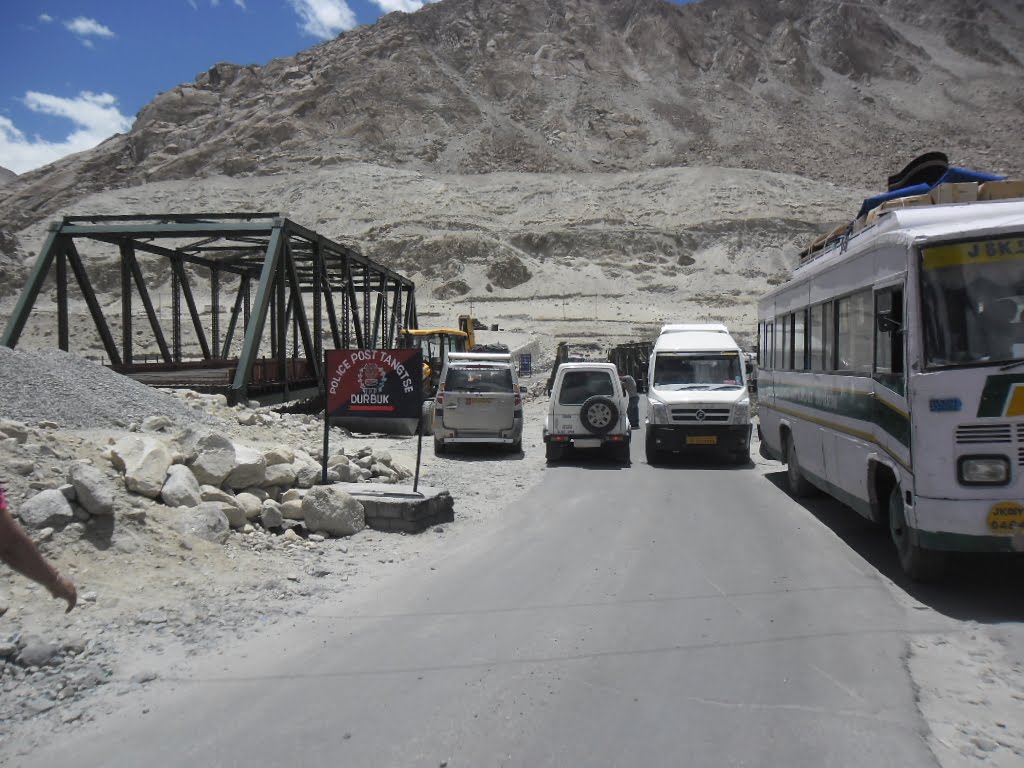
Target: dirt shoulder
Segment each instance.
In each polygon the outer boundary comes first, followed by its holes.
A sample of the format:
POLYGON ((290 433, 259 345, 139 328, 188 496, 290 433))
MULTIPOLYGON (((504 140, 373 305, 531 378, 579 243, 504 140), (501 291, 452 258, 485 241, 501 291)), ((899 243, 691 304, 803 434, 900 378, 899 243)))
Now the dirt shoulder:
MULTIPOLYGON (((178 675, 199 656, 229 653, 241 643, 288 621, 296 621, 339 594, 373 585, 410 559, 466 544, 543 477, 545 464, 541 434, 546 398, 536 395, 525 402, 524 454, 515 458, 499 451, 456 452, 435 458, 429 438, 423 442, 420 483, 448 489, 455 500, 455 522, 415 535, 387 534, 368 530, 344 539, 288 538, 258 529, 232 532, 224 546, 183 537, 176 529, 173 510, 135 497, 119 498, 112 532, 102 537, 52 533, 40 546, 78 583, 80 607, 68 615, 43 590, 5 569, 0 577, 0 644, 49 644, 57 649, 47 662, 27 668, 5 660, 0 677, 0 763, 11 764, 50 735, 114 711, 128 695, 155 678, 178 675)), ((1024 753, 1024 625, 1010 621, 994 626, 962 620, 957 631, 908 639, 908 668, 918 688, 921 711, 930 726, 929 741, 943 768, 984 764, 1002 768, 1018 764, 1024 753)), ((15 502, 49 477, 57 484, 68 460, 86 458, 101 463, 103 446, 124 430, 52 430, 38 451, 31 481, 16 475, 13 483, 15 502)), ((286 442, 304 446, 322 439, 316 419, 291 415, 270 426, 240 424, 238 410, 215 409, 211 415, 237 440, 263 449, 286 442)), ((345 446, 389 451, 397 464, 413 469, 416 462, 417 438, 377 435, 345 437, 345 446)), ((764 475, 781 471, 780 464, 756 456, 753 470, 764 475)), ((12 457, 0 449, 0 469, 9 474, 12 457)), ((913 609, 933 610, 919 603, 913 609)))

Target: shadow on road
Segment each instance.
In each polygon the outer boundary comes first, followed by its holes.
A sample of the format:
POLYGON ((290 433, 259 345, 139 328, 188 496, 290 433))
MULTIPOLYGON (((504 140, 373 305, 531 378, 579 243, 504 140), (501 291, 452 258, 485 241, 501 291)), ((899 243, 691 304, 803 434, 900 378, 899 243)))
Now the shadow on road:
POLYGON ((754 468, 754 463, 751 459, 742 464, 733 463, 726 459, 714 455, 686 454, 667 454, 659 458, 657 462, 649 465, 659 470, 728 471, 742 471, 754 468))
MULTIPOLYGON (((522 461, 525 457, 524 451, 520 450, 513 452, 503 445, 480 444, 453 444, 447 446, 445 452, 436 458, 467 462, 494 461, 522 461)), ((427 456, 427 449, 425 445, 423 454, 427 456)))
MULTIPOLYGON (((824 494, 809 499, 794 500, 831 530, 866 561, 916 600, 951 618, 988 623, 995 623, 1024 620, 1024 602, 1021 598, 1021 590, 1024 583, 1024 556, 1001 553, 975 554, 958 554, 952 557, 945 578, 937 584, 919 584, 912 581, 903 573, 887 530, 866 520, 848 507, 824 494)), ((766 479, 788 495, 788 485, 784 471, 765 474, 766 479)))
POLYGON ((553 462, 549 460, 546 465, 548 469, 564 467, 591 470, 626 470, 638 462, 631 461, 627 463, 619 460, 608 453, 603 453, 595 449, 586 449, 578 451, 570 446, 566 450, 562 458, 553 462))

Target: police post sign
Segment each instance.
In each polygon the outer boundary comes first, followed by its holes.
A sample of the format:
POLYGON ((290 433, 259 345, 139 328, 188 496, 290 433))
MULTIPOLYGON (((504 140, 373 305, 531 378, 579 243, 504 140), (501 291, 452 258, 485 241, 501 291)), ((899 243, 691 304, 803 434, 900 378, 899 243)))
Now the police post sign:
POLYGON ((422 403, 422 352, 417 349, 359 349, 355 350, 334 350, 325 352, 326 400, 326 415, 329 419, 350 416, 420 419, 422 403))

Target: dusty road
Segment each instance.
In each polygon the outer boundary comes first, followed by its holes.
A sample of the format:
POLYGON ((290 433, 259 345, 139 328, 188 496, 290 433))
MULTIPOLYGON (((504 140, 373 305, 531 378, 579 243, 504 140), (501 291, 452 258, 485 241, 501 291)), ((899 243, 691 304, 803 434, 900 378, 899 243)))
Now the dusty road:
MULTIPOLYGON (((651 468, 642 460, 642 432, 636 432, 631 467, 577 460, 544 470, 543 479, 520 501, 440 554, 425 553, 382 578, 324 603, 309 617, 191 665, 186 675, 156 680, 140 693, 120 698, 118 711, 18 760, 24 766, 394 766, 582 766, 727 765, 936 766, 906 663, 908 642, 958 629, 958 618, 933 610, 888 581, 885 542, 827 500, 801 507, 787 497, 778 464, 730 468, 707 463, 651 468)), ((1001 611, 1007 596, 998 597, 985 610, 1001 611)))

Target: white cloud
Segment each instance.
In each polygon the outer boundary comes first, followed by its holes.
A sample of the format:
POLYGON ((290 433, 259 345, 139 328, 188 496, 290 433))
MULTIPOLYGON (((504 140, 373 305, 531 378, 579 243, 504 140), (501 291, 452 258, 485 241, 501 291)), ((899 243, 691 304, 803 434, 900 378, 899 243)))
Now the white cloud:
POLYGON ((93 47, 93 37, 110 38, 115 37, 114 31, 97 21, 93 19, 85 17, 78 17, 64 22, 64 26, 70 31, 77 36, 86 47, 93 47))
POLYGON ((288 0, 301 19, 300 29, 310 35, 323 39, 331 39, 341 32, 355 28, 357 24, 355 14, 344 0, 288 0))
POLYGON ((37 18, 42 23, 51 23, 55 21, 54 17, 44 13, 37 18))
POLYGON ((7 118, 0 115, 0 165, 20 174, 55 161, 67 155, 93 148, 113 134, 128 131, 132 120, 118 111, 116 98, 112 94, 84 91, 72 99, 31 91, 25 95, 24 102, 32 111, 70 120, 76 127, 63 141, 53 142, 36 137, 29 139, 7 118))
POLYGON ((409 13, 417 11, 431 0, 372 0, 373 3, 386 13, 397 11, 409 13))
MULTIPOLYGON (((233 0, 233 4, 243 10, 247 10, 247 0, 233 0)), ((197 0, 185 0, 193 10, 199 10, 197 0)), ((217 8, 221 5, 221 0, 210 0, 210 6, 213 8, 217 8)))

